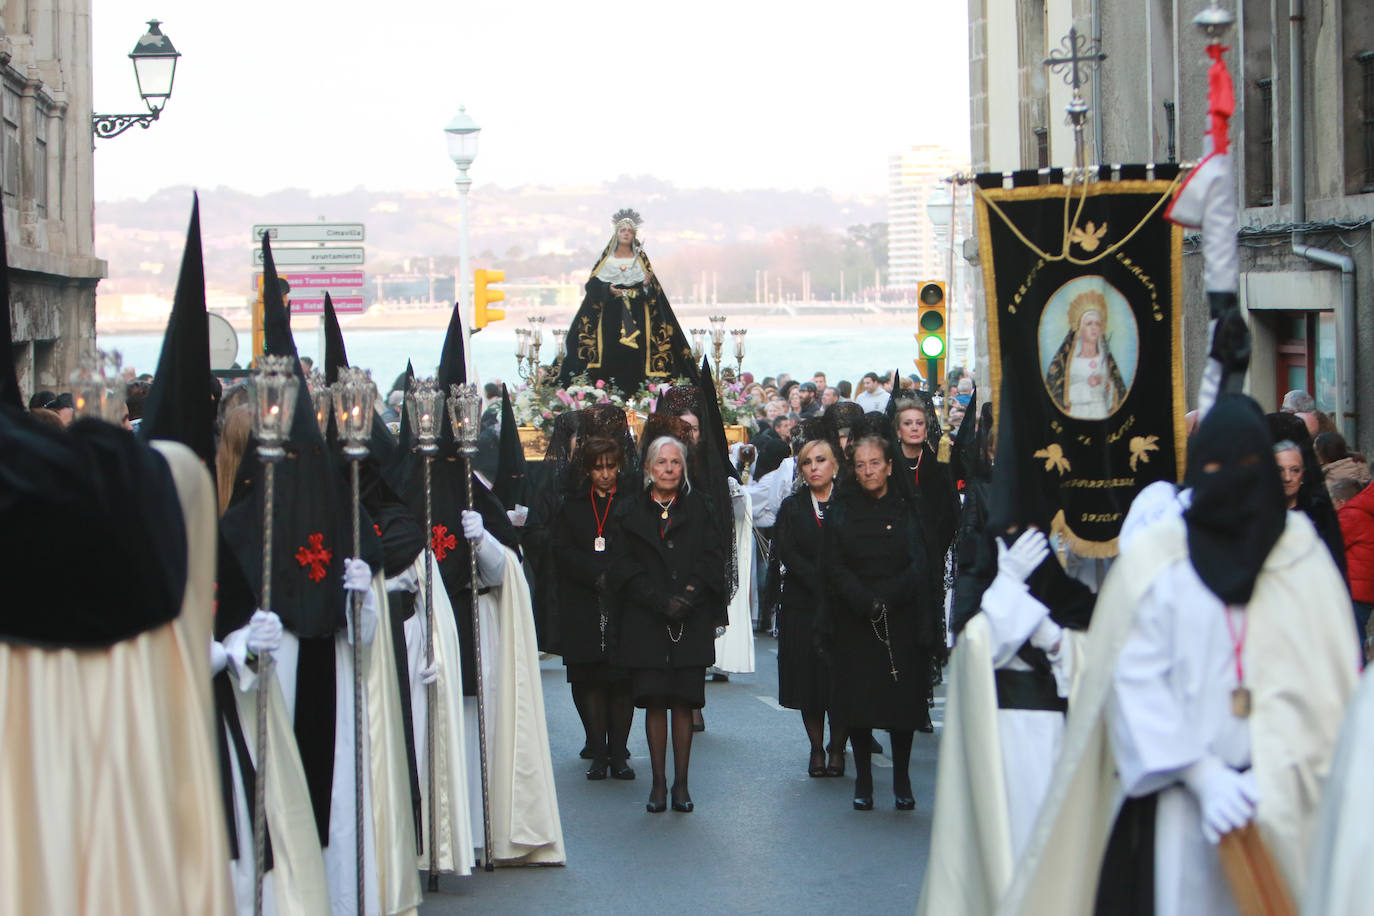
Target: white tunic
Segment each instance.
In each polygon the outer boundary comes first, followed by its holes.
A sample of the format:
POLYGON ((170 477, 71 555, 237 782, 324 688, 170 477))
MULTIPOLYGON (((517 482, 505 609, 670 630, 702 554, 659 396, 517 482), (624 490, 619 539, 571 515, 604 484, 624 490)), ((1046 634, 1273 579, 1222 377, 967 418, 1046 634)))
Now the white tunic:
POLYGON ((1107 368, 1107 358, 1105 350, 1099 349, 1098 355, 1091 357, 1077 355, 1073 356, 1070 363, 1067 395, 1069 415, 1081 419, 1104 419, 1109 415, 1113 398, 1111 381, 1107 368))
POLYGON ((716 670, 732 673, 749 674, 755 671, 752 598, 753 594, 750 584, 753 573, 754 544, 751 499, 749 493, 742 488, 732 498, 735 521, 738 587, 728 607, 728 625, 724 634, 715 640, 716 670))
POLYGON ((1156 914, 1223 914, 1236 912, 1215 847, 1202 838, 1200 809, 1194 795, 1179 782, 1181 771, 1211 753, 1233 768, 1242 769, 1250 765, 1250 735, 1247 721, 1231 715, 1231 693, 1238 683, 1234 644, 1227 626, 1228 612, 1237 639, 1245 625, 1242 610, 1229 610, 1200 580, 1188 558, 1171 563, 1155 580, 1136 609, 1130 633, 1118 659, 1108 711, 1109 737, 1124 789, 1131 797, 1160 792, 1156 817, 1155 866, 1156 914))

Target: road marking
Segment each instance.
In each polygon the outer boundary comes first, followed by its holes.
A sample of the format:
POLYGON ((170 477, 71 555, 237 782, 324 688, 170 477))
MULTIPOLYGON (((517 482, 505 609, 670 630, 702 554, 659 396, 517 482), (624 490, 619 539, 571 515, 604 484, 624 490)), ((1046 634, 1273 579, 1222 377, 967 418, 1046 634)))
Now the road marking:
POLYGON ((768 706, 779 711, 785 711, 785 708, 780 705, 775 697, 759 695, 755 698, 768 706))

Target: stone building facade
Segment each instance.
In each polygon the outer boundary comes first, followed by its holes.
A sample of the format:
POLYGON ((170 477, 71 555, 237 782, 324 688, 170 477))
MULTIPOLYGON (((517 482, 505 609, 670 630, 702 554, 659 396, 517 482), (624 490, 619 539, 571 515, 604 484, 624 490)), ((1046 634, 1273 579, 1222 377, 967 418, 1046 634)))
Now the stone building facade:
POLYGON ((10 316, 20 383, 26 398, 36 390, 67 391, 67 379, 84 354, 95 348, 95 286, 106 274, 106 264, 94 255, 91 26, 90 0, 0 0, 0 186, 10 283, 10 316))
MULTIPOLYGON (((1374 5, 1367 0, 1222 0, 1237 20, 1227 40, 1237 106, 1231 129, 1241 215, 1241 297, 1254 338, 1249 391, 1267 410, 1276 409, 1284 390, 1306 388, 1363 452, 1374 451, 1374 77, 1374 5), (1299 86, 1300 144, 1294 145, 1293 86, 1299 86), (1296 35, 1299 54, 1289 53, 1296 35)), ((1105 163, 1194 161, 1200 158, 1207 107, 1205 39, 1191 19, 1209 3, 1196 0, 969 0, 969 27, 972 160, 976 171, 1073 165, 1073 139, 1063 113, 1071 90, 1041 65, 1073 25, 1087 37, 1099 37, 1106 58, 1085 94, 1094 111, 1087 139, 1089 161, 1105 163)), ((1201 285, 1201 256, 1192 242, 1185 244, 1185 353, 1189 398, 1194 398, 1205 346, 1207 317, 1201 285)))

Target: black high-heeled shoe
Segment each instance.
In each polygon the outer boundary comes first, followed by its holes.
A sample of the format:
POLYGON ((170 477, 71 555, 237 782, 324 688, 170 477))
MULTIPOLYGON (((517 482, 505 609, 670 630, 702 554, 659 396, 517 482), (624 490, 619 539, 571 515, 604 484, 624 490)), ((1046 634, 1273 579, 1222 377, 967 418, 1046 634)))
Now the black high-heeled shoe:
POLYGON ((853 808, 858 811, 868 811, 873 810, 874 805, 872 796, 862 797, 856 796, 853 800, 853 808))
POLYGON ((625 759, 620 761, 612 761, 610 767, 610 773, 613 779, 628 781, 633 780, 637 777, 635 771, 625 759))
POLYGON ((591 766, 586 772, 586 778, 591 781, 606 780, 608 773, 609 762, 603 758, 599 760, 594 760, 591 766))
POLYGON ((823 750, 812 750, 810 754, 808 770, 808 776, 812 778, 818 778, 827 776, 827 768, 825 764, 825 754, 823 750))
POLYGON ((830 777, 843 777, 845 774, 846 762, 843 750, 837 755, 833 753, 829 755, 829 759, 825 768, 825 776, 830 777), (838 759, 838 763, 834 762, 838 759))
POLYGON ((909 811, 914 809, 915 805, 915 799, 909 796, 895 795, 895 809, 901 811, 909 811))
MULTIPOLYGON (((678 788, 674 786, 671 793, 672 797, 671 806, 675 812, 686 813, 691 813, 694 809, 694 805, 689 796, 684 800, 679 800, 679 793, 678 788)), ((686 789, 681 794, 686 795, 686 789)))
POLYGON ((646 804, 646 811, 650 813, 662 813, 666 811, 667 807, 667 803, 666 799, 667 793, 666 789, 663 790, 663 799, 655 801, 655 795, 661 790, 655 789, 651 790, 650 797, 646 804))

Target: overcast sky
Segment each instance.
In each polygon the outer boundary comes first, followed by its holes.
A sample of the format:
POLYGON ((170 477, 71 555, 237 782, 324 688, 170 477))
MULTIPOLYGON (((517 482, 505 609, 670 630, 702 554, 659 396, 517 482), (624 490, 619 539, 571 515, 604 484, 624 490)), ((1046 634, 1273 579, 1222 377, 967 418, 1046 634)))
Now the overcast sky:
POLYGON ((445 151, 441 130, 462 103, 482 127, 480 153, 471 173, 475 183, 591 185, 625 174, 649 174, 683 187, 831 189, 872 194, 885 190, 887 154, 913 144, 943 144, 968 155, 966 0, 653 0, 596 4, 575 0, 235 0, 100 0, 92 5, 96 111, 120 114, 142 110, 128 56, 153 15, 182 54, 172 98, 157 125, 96 144, 96 199, 140 198, 168 185, 225 186, 257 194, 291 186, 324 193, 357 187, 430 191, 451 187, 456 172, 445 151))

